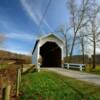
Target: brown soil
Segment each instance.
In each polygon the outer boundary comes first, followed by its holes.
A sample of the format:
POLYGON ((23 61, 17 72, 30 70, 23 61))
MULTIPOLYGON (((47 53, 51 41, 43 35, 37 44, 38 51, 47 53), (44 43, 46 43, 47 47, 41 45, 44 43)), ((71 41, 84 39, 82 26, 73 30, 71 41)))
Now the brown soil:
POLYGON ((15 92, 16 76, 16 72, 17 74, 16 68, 17 70, 16 65, 10 65, 5 69, 1 69, 0 72, 0 100, 2 100, 2 93, 3 89, 5 86, 5 84, 10 84, 11 86, 10 100, 17 100, 19 99, 16 99, 15 92))

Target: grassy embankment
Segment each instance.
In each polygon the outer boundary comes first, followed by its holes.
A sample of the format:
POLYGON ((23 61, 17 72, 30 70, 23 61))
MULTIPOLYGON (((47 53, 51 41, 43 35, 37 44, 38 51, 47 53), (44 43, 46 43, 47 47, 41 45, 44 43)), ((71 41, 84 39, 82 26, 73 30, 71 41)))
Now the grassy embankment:
POLYGON ((91 71, 91 73, 100 75, 100 66, 96 66, 96 68, 91 71))
POLYGON ((100 64, 99 66, 95 66, 97 67, 93 69, 92 68, 91 66, 87 66, 87 67, 85 71, 86 72, 94 74, 100 75, 100 64))
POLYGON ((100 100, 100 87, 98 86, 94 86, 91 84, 86 83, 81 81, 76 80, 72 78, 67 77, 57 74, 53 72, 46 71, 42 71, 38 73, 37 72, 33 73, 29 73, 22 76, 22 81, 20 90, 21 90, 22 95, 20 96, 20 100, 100 100))

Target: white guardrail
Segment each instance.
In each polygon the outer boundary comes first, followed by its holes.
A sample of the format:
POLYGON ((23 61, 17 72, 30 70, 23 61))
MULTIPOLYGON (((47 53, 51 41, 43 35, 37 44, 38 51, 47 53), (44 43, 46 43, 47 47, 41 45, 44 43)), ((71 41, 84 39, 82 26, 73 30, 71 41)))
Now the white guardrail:
POLYGON ((85 64, 81 64, 69 63, 64 63, 64 68, 68 68, 67 69, 71 68, 75 68, 80 69, 81 72, 84 68, 85 70, 85 64))

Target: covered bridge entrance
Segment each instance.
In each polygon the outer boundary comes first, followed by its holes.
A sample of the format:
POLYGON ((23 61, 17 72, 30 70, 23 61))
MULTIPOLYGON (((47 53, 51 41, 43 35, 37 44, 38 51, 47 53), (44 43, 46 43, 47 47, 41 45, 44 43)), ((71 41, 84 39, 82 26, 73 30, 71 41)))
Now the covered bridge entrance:
POLYGON ((32 63, 36 65, 38 69, 41 67, 62 67, 63 62, 64 58, 64 44, 63 40, 59 38, 59 37, 54 34, 48 34, 48 35, 41 37, 36 41, 32 54, 32 63))
POLYGON ((40 54, 42 58, 41 67, 61 67, 61 48, 54 42, 47 42, 42 46, 40 48, 40 54))

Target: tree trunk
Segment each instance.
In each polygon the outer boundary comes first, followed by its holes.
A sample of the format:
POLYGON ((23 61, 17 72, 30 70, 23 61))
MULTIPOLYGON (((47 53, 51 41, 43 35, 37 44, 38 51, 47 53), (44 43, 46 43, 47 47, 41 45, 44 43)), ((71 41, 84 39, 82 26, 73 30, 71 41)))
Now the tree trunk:
POLYGON ((96 47, 96 36, 95 23, 95 18, 94 16, 92 23, 92 28, 93 40, 93 70, 95 68, 96 64, 95 65, 95 61, 96 49, 95 51, 96 47))
POLYGON ((83 54, 83 63, 84 65, 85 61, 84 50, 82 56, 83 54))
POLYGON ((69 58, 69 63, 71 63, 73 51, 75 42, 76 36, 76 34, 74 34, 74 36, 72 46, 69 58))
POLYGON ((65 35, 65 43, 66 53, 66 57, 68 57, 68 47, 66 34, 65 35))
POLYGON ((95 33, 93 37, 94 38, 93 41, 93 70, 96 66, 95 58, 96 52, 96 48, 95 37, 95 33))
POLYGON ((84 54, 84 37, 82 37, 82 42, 81 40, 82 44, 82 55, 83 57, 82 56, 83 61, 83 65, 85 63, 84 54))

